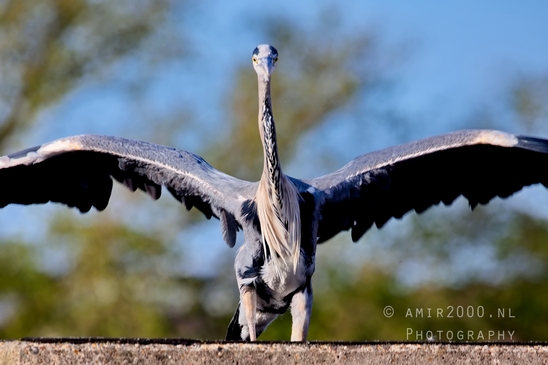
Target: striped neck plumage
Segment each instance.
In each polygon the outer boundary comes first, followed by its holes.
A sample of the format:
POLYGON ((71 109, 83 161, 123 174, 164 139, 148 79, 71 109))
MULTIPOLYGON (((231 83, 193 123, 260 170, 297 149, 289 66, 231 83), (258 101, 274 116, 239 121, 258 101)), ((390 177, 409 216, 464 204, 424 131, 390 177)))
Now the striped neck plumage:
POLYGON ((263 92, 262 102, 260 106, 259 127, 261 131, 264 153, 264 162, 263 175, 267 175, 268 179, 271 184, 279 184, 281 169, 277 145, 276 132, 270 97, 270 87, 267 82, 263 92))
POLYGON ((264 152, 264 167, 256 198, 264 250, 266 258, 274 263, 275 268, 279 271, 283 265, 288 266, 288 262, 292 261, 293 270, 296 271, 300 253, 300 233, 301 229, 299 207, 299 197, 297 189, 291 181, 283 174, 280 163, 278 153, 275 127, 270 97, 270 86, 268 80, 259 79, 259 91, 260 99, 259 126, 264 152))

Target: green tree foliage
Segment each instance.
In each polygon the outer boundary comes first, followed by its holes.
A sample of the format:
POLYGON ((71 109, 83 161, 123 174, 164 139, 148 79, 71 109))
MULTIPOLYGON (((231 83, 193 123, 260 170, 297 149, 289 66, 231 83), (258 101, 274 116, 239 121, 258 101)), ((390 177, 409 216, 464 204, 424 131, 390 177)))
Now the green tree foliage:
POLYGON ((83 77, 90 77, 104 71, 110 63, 137 49, 143 41, 160 22, 166 9, 167 1, 140 1, 138 5, 131 1, 48 0, 43 1, 25 0, 10 0, 0 3, 0 96, 0 147, 4 144, 8 138, 30 126, 37 112, 55 102, 77 86, 83 77))
POLYGON ((8 280, 2 280, 3 292, 16 312, 2 327, 1 337, 22 337, 30 334, 38 336, 55 336, 66 335, 77 336, 83 333, 115 337, 130 333, 142 336, 149 335, 158 336, 166 332, 168 325, 162 312, 148 302, 149 283, 147 279, 151 271, 155 272, 165 258, 167 250, 157 237, 117 223, 106 215, 85 225, 67 215, 57 217, 53 220, 48 240, 51 244, 46 248, 19 244, 7 245, 7 250, 2 250, 2 267, 7 268, 8 280), (40 259, 42 253, 51 259, 56 253, 60 255, 60 271, 44 268, 40 259))

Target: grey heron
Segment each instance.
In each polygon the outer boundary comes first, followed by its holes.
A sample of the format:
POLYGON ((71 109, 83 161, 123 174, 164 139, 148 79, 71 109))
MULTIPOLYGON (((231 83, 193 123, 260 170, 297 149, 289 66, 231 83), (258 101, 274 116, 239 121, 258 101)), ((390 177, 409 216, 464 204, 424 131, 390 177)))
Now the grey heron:
POLYGON ((548 140, 489 130, 464 130, 412 142, 359 156, 335 172, 307 181, 284 175, 279 161, 269 82, 279 56, 277 50, 269 45, 260 45, 253 51, 252 62, 258 77, 259 110, 258 125, 264 153, 264 168, 259 182, 244 181, 218 171, 200 157, 190 152, 145 142, 109 136, 82 135, 63 138, 5 156, 0 158, 0 208, 10 204, 35 204, 57 202, 87 212, 93 207, 100 211, 108 206, 114 179, 133 191, 141 189, 155 199, 159 198, 163 186, 189 210, 195 207, 208 218, 214 217, 220 220, 223 239, 231 248, 235 245, 237 231, 243 231, 244 242, 237 252, 234 266, 240 294, 240 301, 227 332, 228 340, 255 340, 277 316, 290 309, 292 317, 291 341, 306 341, 312 306, 311 278, 314 272, 316 247, 340 232, 350 230, 352 241, 357 241, 374 224, 380 229, 391 217, 400 218, 410 210, 420 213, 441 201, 447 206, 462 194, 472 207, 487 203, 494 197, 508 197, 525 186, 539 183, 548 186, 548 140))

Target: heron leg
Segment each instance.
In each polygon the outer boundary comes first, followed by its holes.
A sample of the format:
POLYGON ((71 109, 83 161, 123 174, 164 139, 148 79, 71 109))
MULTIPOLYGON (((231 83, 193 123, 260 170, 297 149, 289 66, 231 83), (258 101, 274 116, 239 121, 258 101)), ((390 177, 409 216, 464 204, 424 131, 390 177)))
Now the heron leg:
POLYGON ((246 321, 248 328, 250 341, 256 341, 256 310, 257 298, 256 291, 254 287, 246 287, 242 294, 241 301, 245 315, 246 321))
POLYGON ((292 299, 291 304, 292 326, 291 341, 297 341, 301 342, 305 341, 308 333, 309 326, 312 307, 312 299, 313 297, 310 282, 304 290, 295 294, 292 299))

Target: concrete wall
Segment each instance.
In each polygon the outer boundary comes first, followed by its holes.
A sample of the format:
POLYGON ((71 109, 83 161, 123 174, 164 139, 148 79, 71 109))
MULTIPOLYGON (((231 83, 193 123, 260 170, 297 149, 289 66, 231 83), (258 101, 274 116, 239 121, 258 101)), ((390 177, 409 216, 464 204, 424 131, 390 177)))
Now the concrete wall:
POLYGON ((414 363, 497 364, 548 364, 548 344, 445 344, 423 343, 314 343, 300 344, 278 343, 223 343, 180 340, 153 340, 59 339, 36 339, 21 341, 8 341, 0 342, 0 365, 35 364, 176 364, 287 364, 375 364, 379 363, 402 364, 414 363))

